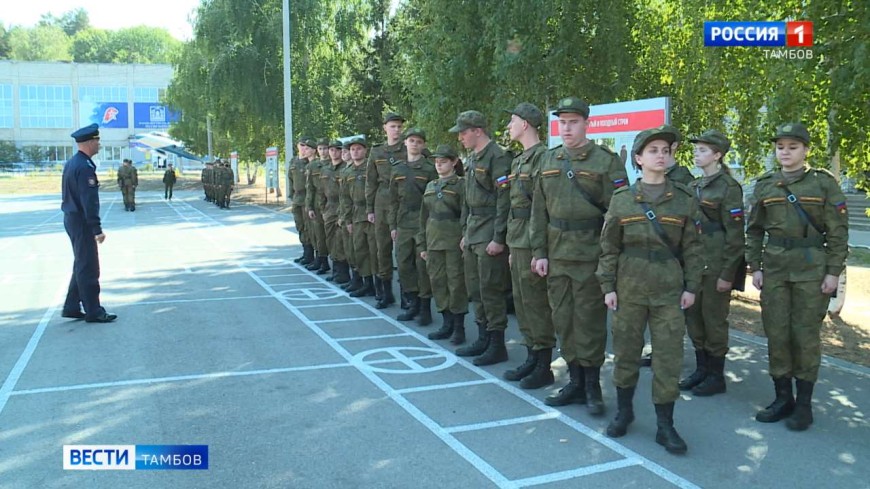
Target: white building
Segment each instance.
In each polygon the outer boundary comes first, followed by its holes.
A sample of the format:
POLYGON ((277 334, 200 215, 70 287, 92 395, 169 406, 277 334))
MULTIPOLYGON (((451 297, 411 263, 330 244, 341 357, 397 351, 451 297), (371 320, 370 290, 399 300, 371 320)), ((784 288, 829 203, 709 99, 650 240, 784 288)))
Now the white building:
POLYGON ((0 60, 0 141, 13 141, 19 149, 34 145, 45 148, 49 155, 49 163, 62 163, 74 155, 74 143, 70 135, 74 130, 95 122, 100 124, 102 150, 95 160, 114 165, 124 158, 132 158, 136 163, 156 158, 152 151, 139 150, 131 140, 135 134, 153 131, 167 131, 170 123, 179 117, 159 102, 172 78, 172 66, 163 64, 84 64, 61 62, 25 62, 0 60))

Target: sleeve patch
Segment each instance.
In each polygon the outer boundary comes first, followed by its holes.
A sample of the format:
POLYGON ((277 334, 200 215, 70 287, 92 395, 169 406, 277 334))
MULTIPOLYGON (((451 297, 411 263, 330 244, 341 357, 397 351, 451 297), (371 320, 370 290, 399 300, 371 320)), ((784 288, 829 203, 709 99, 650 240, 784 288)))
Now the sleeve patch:
POLYGON ((618 189, 627 185, 627 180, 624 178, 621 178, 613 180, 613 186, 618 189))
POLYGON ((510 180, 508 175, 505 175, 500 177, 496 180, 496 184, 501 188, 506 188, 508 185, 510 180))
POLYGON ((732 219, 736 221, 740 221, 742 220, 744 216, 744 212, 742 208, 737 208, 733 209, 730 209, 729 212, 732 219))
POLYGON ((846 214, 847 212, 847 206, 846 201, 842 201, 835 204, 836 210, 837 208, 838 213, 842 214, 846 214))
POLYGON ((89 177, 88 179, 88 183, 89 187, 97 187, 97 182, 95 177, 89 177))

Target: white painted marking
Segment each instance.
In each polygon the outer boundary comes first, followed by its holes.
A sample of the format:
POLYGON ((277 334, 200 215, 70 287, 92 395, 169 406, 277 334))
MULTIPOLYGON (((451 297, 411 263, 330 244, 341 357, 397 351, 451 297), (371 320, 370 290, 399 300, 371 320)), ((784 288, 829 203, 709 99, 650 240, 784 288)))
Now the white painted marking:
POLYGON ((369 340, 391 338, 400 337, 404 337, 411 336, 407 333, 396 333, 394 334, 388 334, 365 336, 351 337, 337 338, 337 341, 343 342, 348 341, 356 341, 369 340))
POLYGON ((630 458, 569 470, 536 476, 512 481, 508 487, 515 488, 519 488, 547 484, 559 481, 573 479, 604 472, 640 465, 644 465, 643 459, 639 457, 634 458, 630 458))
POLYGON ((378 320, 382 318, 375 316, 371 316, 369 317, 342 318, 340 319, 316 320, 312 322, 319 324, 328 323, 336 323, 343 322, 352 323, 357 321, 368 320, 378 320))
POLYGON ((488 384, 493 384, 497 383, 497 379, 482 379, 478 380, 465 381, 445 384, 438 384, 399 389, 396 391, 403 395, 411 393, 424 392, 428 391, 441 390, 488 384))
POLYGON ((501 427, 556 419, 559 416, 555 413, 544 413, 542 414, 499 420, 495 421, 478 423, 451 427, 445 429, 451 433, 457 433, 482 430, 501 427))
POLYGON ((271 298, 271 295, 253 295, 251 296, 221 297, 208 298, 188 299, 157 300, 155 301, 138 301, 127 303, 117 303, 117 305, 128 305, 132 306, 145 305, 156 305, 180 303, 190 303, 203 302, 241 300, 256 299, 271 298))

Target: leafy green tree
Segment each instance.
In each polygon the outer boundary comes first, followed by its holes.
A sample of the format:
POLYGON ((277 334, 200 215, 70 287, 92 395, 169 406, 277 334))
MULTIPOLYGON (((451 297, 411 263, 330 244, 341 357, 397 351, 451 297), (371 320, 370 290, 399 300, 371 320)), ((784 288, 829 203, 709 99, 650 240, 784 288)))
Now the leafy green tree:
POLYGON ((36 145, 30 145, 24 147, 21 151, 21 155, 26 162, 36 164, 40 164, 48 160, 48 153, 46 149, 40 146, 36 145))
POLYGON ((20 154, 18 149, 13 141, 0 141, 0 163, 11 163, 20 161, 20 154))
POLYGON ((70 50, 71 41, 68 35, 59 27, 52 25, 39 25, 31 29, 27 29, 20 27, 13 27, 9 33, 9 39, 10 59, 25 61, 71 61, 70 50))
POLYGON ((60 16, 54 16, 51 12, 42 14, 38 25, 56 26, 61 28, 67 35, 72 37, 77 33, 89 27, 89 16, 86 10, 82 8, 79 8, 66 12, 60 16))
POLYGON ((170 35, 167 29, 143 26, 121 29, 109 33, 108 46, 108 51, 112 53, 111 63, 170 63, 179 48, 181 43, 170 35))
POLYGON ((10 54, 9 37, 9 32, 4 25, 0 22, 0 59, 8 59, 10 54))
POLYGON ((109 42, 110 38, 110 32, 100 29, 92 28, 88 28, 79 32, 73 37, 71 49, 71 53, 74 61, 80 63, 111 63, 114 56, 109 42))

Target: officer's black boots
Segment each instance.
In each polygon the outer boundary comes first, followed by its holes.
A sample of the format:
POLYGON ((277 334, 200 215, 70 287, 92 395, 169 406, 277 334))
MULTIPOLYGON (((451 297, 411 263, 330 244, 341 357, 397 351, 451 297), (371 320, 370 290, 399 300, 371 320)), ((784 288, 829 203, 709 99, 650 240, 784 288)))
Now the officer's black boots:
POLYGON ((605 410, 600 382, 600 367, 584 367, 587 399, 587 412, 591 415, 602 415, 605 410))
POLYGON ((708 364, 707 375, 703 382, 692 388, 692 393, 697 396, 704 397, 726 392, 726 385, 724 375, 725 356, 717 357, 708 355, 707 360, 708 364))
POLYGON ((443 322, 441 327, 437 330, 433 332, 428 334, 427 337, 432 340, 438 340, 445 339, 451 336, 454 327, 453 320, 453 314, 447 310, 442 313, 443 322))
POLYGON ((450 338, 450 343, 454 345, 458 345, 463 344, 466 340, 464 322, 465 312, 460 314, 453 314, 453 332, 450 338))
POLYGON ((550 406, 564 406, 572 403, 585 404, 587 401, 585 386, 585 369, 579 363, 573 362, 568 364, 568 369, 570 378, 569 383, 555 394, 549 396, 543 401, 550 406))
POLYGON ((383 309, 388 307, 396 302, 395 299, 392 288, 392 280, 388 278, 389 279, 381 279, 382 289, 382 298, 378 302, 375 307, 378 309, 383 309))
POLYGON ((673 425, 673 420, 674 402, 662 404, 655 404, 655 410, 657 418, 657 431, 655 440, 659 444, 665 447, 666 451, 673 454, 684 454, 687 450, 687 445, 675 429, 673 425))
POLYGON ((489 343, 489 334, 486 323, 477 323, 478 331, 478 338, 470 345, 457 349, 455 353, 458 356, 479 356, 486 350, 489 343))
POLYGON ((695 349, 696 367, 695 371, 686 378, 681 380, 678 385, 679 389, 683 391, 690 390, 694 387, 702 383, 707 376, 708 371, 707 369, 708 365, 706 352, 702 349, 695 349))
POLYGON ((513 369, 509 369, 503 373, 503 379, 511 381, 518 381, 532 373, 537 363, 537 357, 532 347, 527 346, 527 356, 524 363, 513 369))
POLYGON ((373 283, 373 276, 367 276, 362 278, 363 284, 361 287, 350 293, 350 297, 361 297, 374 295, 375 291, 373 283))
POLYGON ((550 367, 552 359, 552 348, 545 348, 535 352, 536 358, 536 363, 533 371, 528 375, 522 378, 519 385, 523 389, 535 389, 549 385, 554 384, 554 376, 550 367))
POLYGON ((813 423, 813 419, 811 403, 814 387, 814 383, 795 378, 796 389, 797 389, 796 401, 793 413, 786 421, 786 426, 789 430, 796 431, 804 431, 813 423))
POLYGON ((615 418, 607 427, 606 432, 609 437, 623 437, 627 432, 627 428, 635 420, 633 409, 633 398, 635 391, 635 387, 625 388, 617 387, 617 413, 615 418))
POLYGON ((430 296, 425 298, 420 298, 420 313, 417 320, 419 326, 429 326, 432 322, 431 303, 432 299, 430 296))
POLYGON ((507 361, 508 357, 504 337, 505 330, 496 330, 489 332, 489 341, 486 350, 479 356, 473 359, 473 364, 479 366, 484 366, 491 365, 507 361))
POLYGON ((755 418, 758 422, 769 423, 777 422, 791 415, 795 408, 795 401, 793 396, 792 379, 789 377, 773 378, 776 393, 776 397, 772 404, 757 413, 755 418))
POLYGON ((415 318, 420 313, 421 301, 417 292, 409 292, 403 294, 403 301, 406 301, 409 305, 407 310, 397 316, 397 320, 402 321, 409 321, 415 318))

